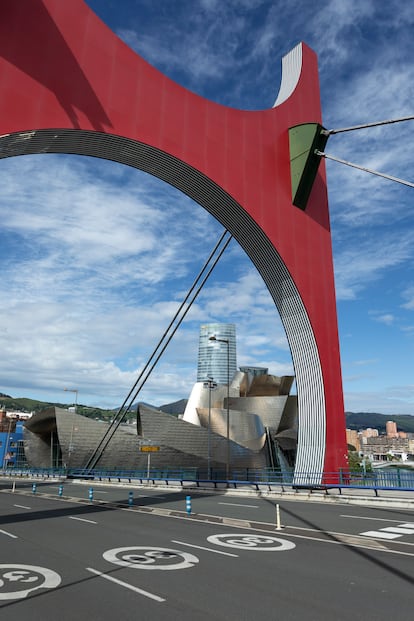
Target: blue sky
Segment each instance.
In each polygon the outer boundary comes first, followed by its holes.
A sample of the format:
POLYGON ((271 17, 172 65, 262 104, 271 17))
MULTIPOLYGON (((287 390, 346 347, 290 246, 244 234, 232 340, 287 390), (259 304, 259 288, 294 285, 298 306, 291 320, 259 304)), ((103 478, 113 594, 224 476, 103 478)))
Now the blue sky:
MULTIPOLYGON (((105 161, 70 156, 36 155, 0 161, 1 267, 1 326, 0 393, 70 403, 74 396, 62 389, 77 388, 79 403, 112 408, 122 402, 223 229, 207 212, 174 189, 141 172, 105 161)), ((329 129, 413 115, 414 53, 414 5, 410 2, 369 0, 290 0, 88 0, 88 4, 121 38, 153 65, 192 91, 226 105, 243 109, 271 108, 279 90, 281 57, 302 40, 318 53, 324 124, 329 129)), ((328 160, 327 166, 345 403, 346 410, 414 414, 413 350, 414 346, 414 190, 328 160)), ((139 399, 158 405, 188 396, 196 376, 199 324, 213 321, 234 322, 237 328, 238 364, 268 367, 276 375, 293 373, 290 354, 276 310, 258 274, 233 240, 141 394, 139 399)), ((326 147, 327 153, 414 182, 412 149, 414 121, 331 136, 326 147)))

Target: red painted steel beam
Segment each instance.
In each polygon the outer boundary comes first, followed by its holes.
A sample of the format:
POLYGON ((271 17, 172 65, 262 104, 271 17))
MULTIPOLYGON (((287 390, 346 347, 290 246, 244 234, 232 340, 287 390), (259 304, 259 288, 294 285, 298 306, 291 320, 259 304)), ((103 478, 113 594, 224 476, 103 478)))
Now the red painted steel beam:
MULTIPOLYGON (((0 136, 30 132, 44 130, 80 130, 127 138, 163 152, 194 169, 223 189, 264 233, 281 258, 304 306, 315 340, 321 368, 325 419, 316 431, 324 436, 323 468, 326 473, 347 466, 344 414, 329 216, 324 161, 320 166, 305 211, 293 206, 291 192, 288 129, 302 123, 322 123, 317 62, 316 54, 303 43, 296 52, 300 54, 300 74, 290 93, 272 109, 254 112, 232 109, 209 101, 181 87, 149 64, 126 45, 94 14, 83 0, 2 0, 0 7, 0 136)), ((311 455, 315 434, 309 417, 298 438, 302 444, 308 442, 311 455)), ((298 396, 306 390, 306 378, 298 383, 298 396)), ((301 363, 302 373, 306 375, 306 363, 301 363)), ((312 415, 312 404, 308 404, 308 417, 312 415)), ((293 351, 295 368, 300 365, 293 351)))

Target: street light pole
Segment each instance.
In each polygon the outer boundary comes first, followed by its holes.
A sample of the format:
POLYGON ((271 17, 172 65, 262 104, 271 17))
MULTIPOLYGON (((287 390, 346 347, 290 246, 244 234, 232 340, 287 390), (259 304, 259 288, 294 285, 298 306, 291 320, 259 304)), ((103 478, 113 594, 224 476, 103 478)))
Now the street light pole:
POLYGON ((213 335, 209 337, 209 340, 226 344, 227 348, 227 405, 226 430, 227 446, 226 469, 226 479, 228 483, 230 476, 230 412, 229 408, 230 388, 230 366, 229 343, 229 339, 220 339, 213 335))
POLYGON ((68 453, 68 462, 67 466, 69 467, 70 465, 71 457, 73 450, 73 441, 74 431, 75 417, 77 413, 78 391, 78 389, 72 389, 64 388, 64 391, 71 392, 75 393, 75 402, 74 413, 75 415, 72 420, 72 426, 71 430, 69 446, 68 453))
POLYGON ((211 480, 211 391, 217 387, 217 383, 213 379, 212 377, 208 377, 204 383, 204 387, 208 387, 209 391, 208 410, 208 479, 211 480))

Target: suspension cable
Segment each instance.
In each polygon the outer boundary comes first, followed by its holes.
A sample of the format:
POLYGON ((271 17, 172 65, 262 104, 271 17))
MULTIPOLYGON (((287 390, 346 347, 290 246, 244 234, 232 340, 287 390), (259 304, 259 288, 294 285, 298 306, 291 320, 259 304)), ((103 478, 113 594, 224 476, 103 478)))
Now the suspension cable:
POLYGON ((367 168, 359 165, 339 158, 318 150, 315 150, 315 154, 321 157, 335 161, 346 165, 369 173, 410 187, 414 187, 414 183, 407 181, 401 179, 384 173, 367 168))
POLYGON ((414 116, 407 116, 409 117, 404 117, 396 119, 387 120, 358 125, 344 128, 333 129, 329 130, 322 130, 322 134, 330 136, 329 135, 362 129, 384 125, 391 124, 408 121, 410 120, 414 120, 414 116))
POLYGON ((138 377, 99 443, 86 464, 85 468, 89 469, 93 469, 96 465, 120 424, 121 424, 132 405, 138 394, 146 382, 178 328, 181 324, 214 268, 229 244, 232 238, 228 231, 224 231, 192 285, 170 323, 138 377), (173 330, 169 336, 168 335, 181 312, 182 314, 173 330), (189 300, 188 307, 183 310, 189 300), (151 366, 149 364, 156 358, 151 366), (213 259, 218 251, 217 257, 213 259), (203 277, 201 284, 198 284, 203 277), (126 405, 129 399, 129 403, 126 407, 126 405))

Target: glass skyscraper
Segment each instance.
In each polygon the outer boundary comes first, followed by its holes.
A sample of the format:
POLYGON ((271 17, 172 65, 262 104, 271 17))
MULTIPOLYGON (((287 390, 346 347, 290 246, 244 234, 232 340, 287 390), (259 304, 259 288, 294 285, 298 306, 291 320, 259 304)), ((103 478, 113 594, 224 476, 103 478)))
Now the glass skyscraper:
POLYGON ((237 370, 236 341, 236 333, 235 324, 212 323, 200 325, 197 377, 197 381, 200 382, 207 380, 210 376, 216 383, 225 384, 232 381, 234 375, 237 370), (209 340, 211 336, 215 336, 217 340, 213 341, 209 340), (228 347, 226 342, 221 342, 220 339, 228 342, 228 347))

